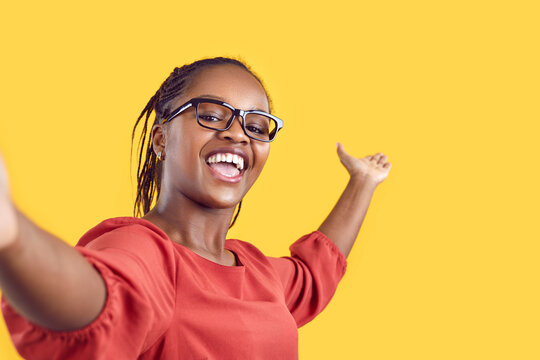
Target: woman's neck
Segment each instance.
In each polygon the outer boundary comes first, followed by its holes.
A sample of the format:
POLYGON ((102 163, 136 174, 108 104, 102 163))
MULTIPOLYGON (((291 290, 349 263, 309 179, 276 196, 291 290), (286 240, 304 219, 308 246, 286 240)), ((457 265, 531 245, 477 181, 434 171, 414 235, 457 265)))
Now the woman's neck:
POLYGON ((224 249, 225 240, 235 208, 219 209, 207 208, 181 194, 177 196, 171 196, 161 193, 154 208, 141 218, 151 222, 160 228, 168 235, 171 240, 187 247, 196 252, 201 252, 206 253, 218 259, 224 258, 230 260, 232 254, 224 249))

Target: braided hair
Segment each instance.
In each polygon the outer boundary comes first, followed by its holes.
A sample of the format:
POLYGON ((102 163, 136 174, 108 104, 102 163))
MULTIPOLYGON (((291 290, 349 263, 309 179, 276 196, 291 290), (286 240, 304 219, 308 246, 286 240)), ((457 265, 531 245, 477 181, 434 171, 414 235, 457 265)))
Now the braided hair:
MULTIPOLYGON (((196 74, 203 69, 212 66, 229 64, 238 66, 249 73, 264 87, 261 80, 252 72, 248 66, 241 61, 235 59, 222 57, 216 57, 199 60, 181 67, 176 67, 148 102, 135 123, 132 134, 131 155, 133 150, 133 142, 137 126, 145 118, 141 136, 138 146, 137 193, 134 208, 134 216, 146 215, 150 210, 154 198, 158 199, 161 188, 162 162, 158 161, 152 146, 151 135, 148 131, 148 124, 151 113, 155 111, 155 119, 151 128, 169 115, 173 99, 183 94, 196 74), (140 165, 144 155, 144 164, 140 165)), ((229 228, 233 226, 239 214, 242 202, 240 201, 237 207, 236 213, 229 228)))

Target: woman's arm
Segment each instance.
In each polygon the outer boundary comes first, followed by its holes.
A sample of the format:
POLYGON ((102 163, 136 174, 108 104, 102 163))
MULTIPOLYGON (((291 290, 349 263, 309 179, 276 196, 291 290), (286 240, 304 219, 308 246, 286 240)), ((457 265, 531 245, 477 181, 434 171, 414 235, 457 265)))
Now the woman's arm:
POLYGON ((10 196, 6 170, 0 154, 0 287, 9 304, 30 321, 49 329, 61 331, 74 330, 85 326, 98 316, 105 302, 106 296, 105 283, 97 271, 79 252, 58 238, 37 226, 15 207, 10 196))
POLYGON ((373 194, 376 188, 387 176, 391 167, 390 163, 386 162, 387 157, 380 152, 373 156, 368 156, 359 159, 353 157, 346 153, 342 145, 338 144, 338 155, 342 163, 350 174, 350 179, 343 193, 331 212, 321 225, 318 230, 332 240, 343 253, 347 257, 356 239, 365 216, 373 194))

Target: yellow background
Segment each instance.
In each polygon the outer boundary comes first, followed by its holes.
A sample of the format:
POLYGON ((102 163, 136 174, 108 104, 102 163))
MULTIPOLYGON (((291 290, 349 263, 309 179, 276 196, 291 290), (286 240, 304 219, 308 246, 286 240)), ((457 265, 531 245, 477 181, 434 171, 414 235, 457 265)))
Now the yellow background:
MULTIPOLYGON (((14 201, 31 219, 73 245, 84 232, 108 217, 131 215, 134 189, 129 173, 130 134, 137 115, 173 68, 203 57, 224 55, 243 58, 262 78, 274 102, 274 112, 286 121, 260 180, 246 198, 239 220, 229 236, 250 241, 270 256, 288 255, 288 245, 305 233, 317 228, 333 205, 348 180, 335 152, 336 140, 357 157, 383 151, 393 165, 387 180, 378 187, 357 241, 348 259, 348 270, 331 303, 320 316, 300 330, 300 359, 540 359, 539 179, 539 10, 535 1, 346 1, 316 2, 274 1, 263 4, 251 1, 158 2, 142 1, 109 2, 101 0, 85 3, 66 1, 3 2, 1 13, 0 147, 8 167, 14 201)), ((2 321, 0 325, 0 359, 18 359, 2 321)))

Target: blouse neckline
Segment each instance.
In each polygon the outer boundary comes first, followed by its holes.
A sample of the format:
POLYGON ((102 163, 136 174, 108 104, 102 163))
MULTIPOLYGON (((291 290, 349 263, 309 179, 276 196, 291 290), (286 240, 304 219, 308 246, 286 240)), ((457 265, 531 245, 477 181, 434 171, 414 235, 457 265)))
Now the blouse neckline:
POLYGON ((134 217, 130 217, 134 219, 153 230, 157 230, 163 237, 172 243, 175 247, 180 249, 184 253, 186 254, 200 263, 210 267, 213 267, 221 269, 228 269, 243 270, 245 267, 244 263, 237 252, 231 248, 231 241, 228 239, 225 240, 224 248, 232 252, 235 257, 237 265, 230 266, 228 265, 223 265, 210 260, 196 253, 192 250, 185 246, 179 243, 172 241, 165 232, 155 224, 145 219, 134 217))

